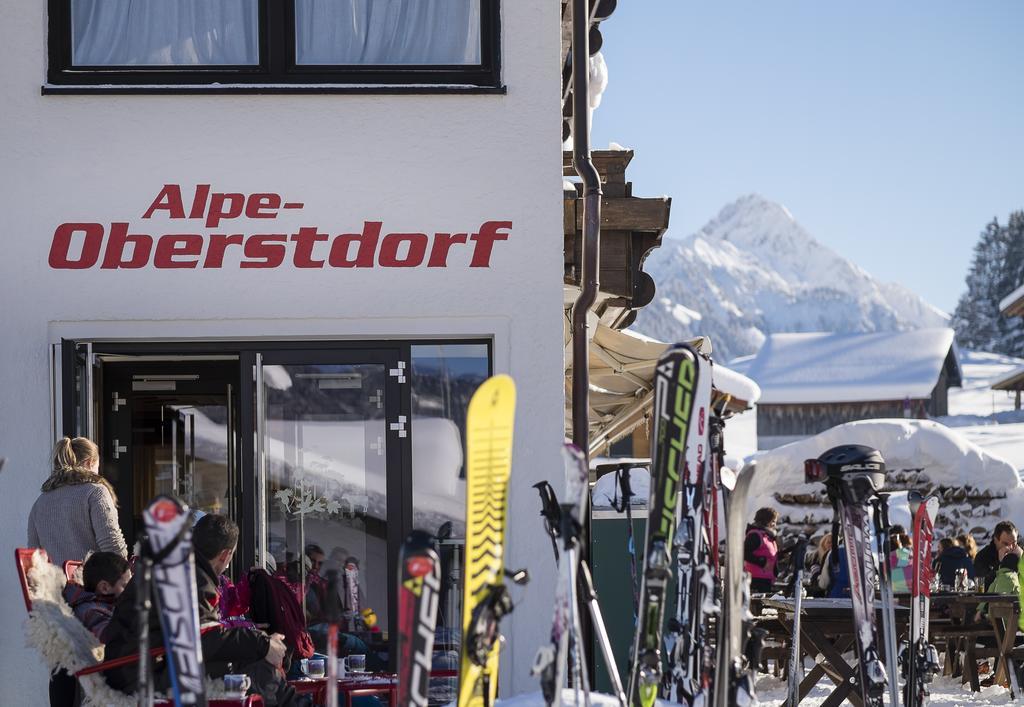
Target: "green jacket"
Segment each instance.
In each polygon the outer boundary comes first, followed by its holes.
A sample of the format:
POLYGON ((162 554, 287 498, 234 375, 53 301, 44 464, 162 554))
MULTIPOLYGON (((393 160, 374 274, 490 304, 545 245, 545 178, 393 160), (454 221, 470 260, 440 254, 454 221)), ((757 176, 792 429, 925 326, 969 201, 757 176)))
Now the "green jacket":
MULTIPOLYGON (((1024 593, 1022 589, 1024 585, 1024 574, 1021 566, 1024 562, 1017 563, 1015 567, 1011 567, 1009 562, 1004 561, 1000 566, 995 579, 988 589, 990 593, 1007 594, 1016 594, 1020 597, 1022 608, 1024 608, 1024 593)), ((1017 625, 1024 631, 1024 613, 1023 611, 1017 625)), ((978 609, 982 613, 986 613, 987 604, 981 604, 978 609)))

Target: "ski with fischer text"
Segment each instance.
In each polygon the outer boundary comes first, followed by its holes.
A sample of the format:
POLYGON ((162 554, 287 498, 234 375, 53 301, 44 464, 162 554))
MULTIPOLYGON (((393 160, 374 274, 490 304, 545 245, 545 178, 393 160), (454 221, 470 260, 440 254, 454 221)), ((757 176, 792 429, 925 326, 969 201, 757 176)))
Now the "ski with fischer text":
POLYGON ((662 632, 666 599, 671 576, 672 546, 675 536, 679 495, 689 430, 693 421, 694 401, 698 384, 698 354, 687 343, 669 347, 659 359, 654 373, 655 397, 653 417, 651 484, 637 626, 631 657, 631 668, 627 694, 631 703, 639 707, 651 707, 656 699, 663 675, 662 656, 662 632))
POLYGON ((714 603, 715 585, 711 543, 713 495, 716 488, 712 480, 710 437, 711 429, 712 366, 711 358, 696 354, 697 376, 692 406, 692 424, 688 426, 681 487, 681 499, 677 511, 677 523, 674 538, 674 554, 676 562, 676 612, 666 636, 669 669, 666 674, 664 695, 672 702, 689 705, 703 701, 702 696, 709 685, 711 669, 708 629, 710 616, 718 610, 714 603))

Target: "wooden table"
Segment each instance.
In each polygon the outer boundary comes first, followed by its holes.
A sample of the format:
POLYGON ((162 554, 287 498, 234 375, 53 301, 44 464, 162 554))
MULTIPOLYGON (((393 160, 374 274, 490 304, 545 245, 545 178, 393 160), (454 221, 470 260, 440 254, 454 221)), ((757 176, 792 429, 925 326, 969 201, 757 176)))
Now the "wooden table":
MULTIPOLYGON (((364 676, 354 677, 350 674, 336 683, 344 698, 344 707, 351 707, 353 697, 377 695, 386 697, 389 707, 397 707, 397 676, 385 673, 368 673, 364 676)), ((289 682, 298 694, 310 694, 315 705, 326 705, 328 687, 327 678, 305 678, 289 682)))
MULTIPOLYGON (((995 657, 994 681, 1008 688, 1012 660, 1011 656, 1015 641, 1020 613, 1020 601, 1016 594, 971 593, 937 593, 931 596, 930 621, 930 636, 945 642, 944 674, 962 678, 962 683, 969 683, 973 691, 981 690, 976 661, 980 658, 995 657), (979 623, 973 620, 981 603, 988 603, 986 618, 979 623), (976 645, 978 638, 991 638, 993 646, 979 650, 976 645)), ((909 597, 899 598, 909 604, 909 597)))
MULTIPOLYGON (((804 699, 822 677, 827 677, 836 685, 821 707, 836 707, 847 699, 856 707, 862 707, 863 703, 860 694, 855 691, 857 671, 855 661, 852 665, 842 654, 856 648, 852 608, 852 602, 849 598, 833 599, 807 598, 802 601, 800 636, 801 660, 805 654, 815 660, 815 666, 805 676, 799 687, 799 700, 804 699)), ((779 615, 773 619, 763 619, 757 624, 780 637, 792 640, 794 600, 783 598, 764 599, 764 606, 776 609, 779 615)), ((904 607, 895 606, 897 636, 906 633, 910 612, 904 607)), ((879 632, 880 657, 885 660, 885 645, 880 603, 876 602, 875 606, 879 632)))
MULTIPOLYGON (((988 657, 995 658, 994 681, 1007 687, 1013 664, 1013 651, 1021 609, 1019 596, 1012 594, 943 593, 932 595, 929 617, 929 640, 944 647, 944 674, 962 679, 974 691, 981 690, 976 661, 988 657), (986 620, 976 623, 972 620, 980 603, 988 603, 986 620), (978 638, 989 638, 993 646, 980 648, 976 645, 978 638)), ((857 675, 856 665, 846 661, 842 654, 854 649, 854 638, 851 599, 824 599, 808 598, 803 600, 801 626, 801 654, 810 656, 816 664, 807 674, 799 686, 799 699, 803 699, 822 677, 827 676, 836 685, 822 707, 832 707, 847 699, 857 707, 861 707, 861 700, 851 679, 857 675)), ((793 599, 767 597, 762 604, 779 612, 777 617, 760 617, 756 624, 777 639, 791 641, 793 630, 793 599)), ((910 595, 896 595, 897 642, 908 634, 910 595)), ((880 605, 876 600, 876 618, 881 633, 880 605)), ((879 649, 884 660, 885 648, 883 639, 879 649)))

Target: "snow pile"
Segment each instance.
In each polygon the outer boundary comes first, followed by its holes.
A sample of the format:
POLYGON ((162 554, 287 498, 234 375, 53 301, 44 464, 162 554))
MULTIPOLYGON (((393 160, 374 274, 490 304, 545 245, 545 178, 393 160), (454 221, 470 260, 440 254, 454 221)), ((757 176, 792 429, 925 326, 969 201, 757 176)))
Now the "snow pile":
MULTIPOLYGON (((888 470, 917 469, 935 486, 1005 495, 982 510, 960 509, 962 513, 978 516, 979 525, 992 525, 980 516, 997 516, 1013 520, 1019 524, 1024 518, 1024 487, 1015 468, 1005 460, 984 450, 949 428, 934 421, 920 420, 887 419, 851 422, 830 429, 815 436, 753 455, 758 470, 751 484, 748 511, 768 505, 789 512, 792 508, 781 505, 776 499, 776 494, 790 495, 813 494, 821 490, 821 484, 805 484, 803 476, 803 460, 817 457, 826 450, 842 444, 859 444, 878 449, 885 458, 888 470)), ((818 523, 831 518, 830 508, 809 507, 805 510, 818 523)), ((947 505, 939 512, 951 510, 947 505)))
POLYGON ((768 333, 820 331, 853 332, 891 331, 948 325, 948 316, 900 285, 879 282, 855 264, 820 243, 798 223, 784 206, 750 194, 727 206, 699 232, 681 241, 667 241, 646 260, 645 269, 657 283, 659 299, 642 309, 633 328, 663 340, 672 341, 710 335, 721 361, 755 352, 768 333))
POLYGON ((1013 465, 1019 472, 1024 470, 1024 424, 985 424, 962 427, 956 427, 956 433, 988 452, 1004 459, 1013 465))

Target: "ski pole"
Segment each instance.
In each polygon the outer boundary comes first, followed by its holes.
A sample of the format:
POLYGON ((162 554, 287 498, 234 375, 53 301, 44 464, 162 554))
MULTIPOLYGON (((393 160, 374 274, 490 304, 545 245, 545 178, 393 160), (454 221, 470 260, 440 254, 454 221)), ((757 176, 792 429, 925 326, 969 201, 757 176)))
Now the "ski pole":
POLYGON ((627 707, 626 695, 623 687, 614 655, 588 565, 581 561, 579 567, 579 574, 578 579, 582 587, 588 606, 592 621, 605 662, 614 693, 618 699, 621 707, 627 707))
POLYGON ((637 615, 639 604, 639 590, 637 584, 638 574, 632 521, 631 500, 634 495, 631 488, 631 469, 624 466, 617 471, 618 481, 622 497, 621 503, 623 507, 614 509, 620 512, 625 511, 627 523, 627 551, 630 557, 631 585, 631 593, 634 622, 637 615))
POLYGON ((794 606, 792 640, 788 680, 788 693, 785 707, 796 707, 800 701, 799 688, 803 678, 803 664, 800 638, 803 588, 802 583, 803 568, 806 554, 806 540, 804 536, 800 536, 792 553, 793 567, 793 590, 794 606))
POLYGON ((542 481, 533 485, 540 495, 542 507, 540 514, 544 519, 547 532, 551 540, 554 556, 557 563, 560 555, 557 540, 561 534, 561 510, 554 490, 549 482, 542 481))
POLYGON ((875 515, 875 525, 880 556, 878 561, 886 648, 886 666, 888 674, 888 687, 891 705, 898 705, 897 643, 894 605, 889 558, 890 553, 888 503, 889 494, 879 492, 873 500, 875 515))
POLYGON ((135 550, 136 562, 139 566, 136 583, 136 608, 138 620, 139 641, 138 662, 137 691, 139 707, 152 707, 154 700, 154 687, 149 662, 149 645, 150 641, 149 618, 151 607, 150 589, 152 573, 148 550, 148 545, 143 539, 136 543, 135 550))

